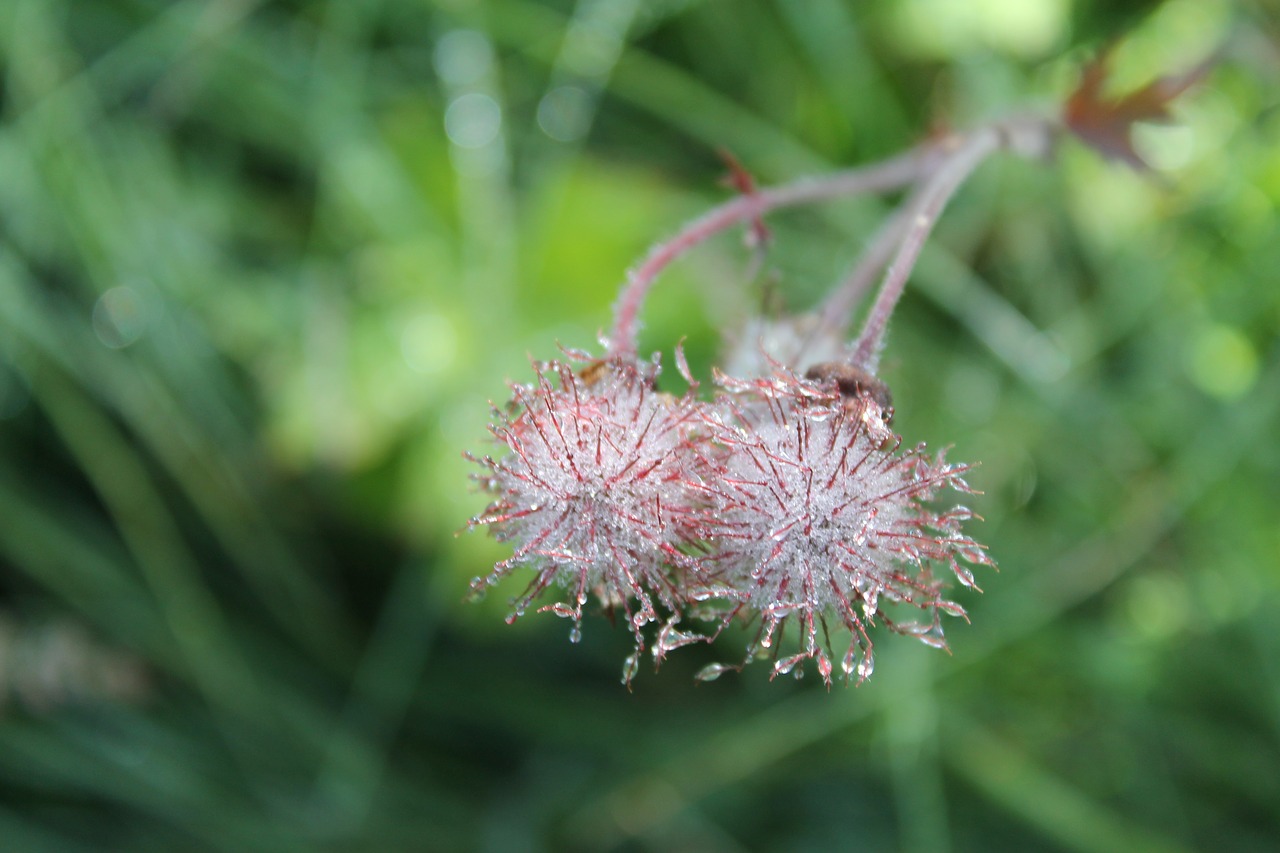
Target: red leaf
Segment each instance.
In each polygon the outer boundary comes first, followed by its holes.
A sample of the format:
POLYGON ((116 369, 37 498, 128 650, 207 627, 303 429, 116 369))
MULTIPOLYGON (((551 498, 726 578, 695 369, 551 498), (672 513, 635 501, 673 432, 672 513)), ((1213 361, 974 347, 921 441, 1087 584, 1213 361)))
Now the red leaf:
POLYGON ((1132 146, 1132 126, 1139 122, 1166 122, 1173 119, 1169 107, 1172 100, 1205 77, 1218 60, 1216 54, 1183 74, 1161 77, 1141 88, 1119 98, 1109 98, 1104 93, 1108 78, 1107 62, 1110 51, 1108 47, 1085 68, 1080 84, 1067 100, 1063 116, 1066 126, 1083 142, 1107 158, 1122 160, 1140 172, 1151 169, 1132 146))

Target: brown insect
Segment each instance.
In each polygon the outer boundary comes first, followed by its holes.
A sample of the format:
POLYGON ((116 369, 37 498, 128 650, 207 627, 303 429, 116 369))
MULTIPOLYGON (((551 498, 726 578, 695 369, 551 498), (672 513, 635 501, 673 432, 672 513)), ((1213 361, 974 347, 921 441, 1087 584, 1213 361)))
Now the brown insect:
POLYGON ((599 359, 593 361, 578 371, 578 375, 585 386, 590 387, 595 385, 598 381, 604 377, 610 366, 610 361, 603 359, 599 359))
POLYGON ((806 371, 805 378, 820 382, 834 382, 842 396, 850 403, 868 397, 880 408, 885 425, 891 424, 893 415, 892 395, 887 385, 867 371, 844 362, 823 362, 812 366, 806 371))

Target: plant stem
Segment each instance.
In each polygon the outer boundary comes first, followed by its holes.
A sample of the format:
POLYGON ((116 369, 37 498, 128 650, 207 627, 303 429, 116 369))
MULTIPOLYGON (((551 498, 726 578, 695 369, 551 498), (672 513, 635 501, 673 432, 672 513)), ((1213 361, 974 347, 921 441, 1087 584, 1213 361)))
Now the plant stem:
POLYGON ((863 257, 839 291, 829 300, 816 333, 844 330, 849 313, 896 245, 897 249, 863 331, 851 349, 850 362, 874 373, 888 320, 927 237, 952 194, 979 164, 997 150, 1010 150, 1025 156, 1044 156, 1058 127, 1054 119, 1023 117, 998 122, 919 146, 898 156, 871 165, 740 195, 690 222, 672 238, 653 247, 640 264, 629 272, 614 309, 614 324, 608 340, 609 357, 635 357, 641 305, 660 273, 683 253, 735 224, 755 220, 776 209, 859 194, 878 193, 913 184, 917 187, 906 205, 873 239, 863 257))
POLYGON ((843 339, 850 323, 852 311, 862 300, 891 257, 901 238, 908 220, 903 209, 898 209, 879 229, 868 243, 854 266, 841 283, 826 299, 816 323, 788 364, 794 369, 799 369, 810 347, 826 338, 843 339))
POLYGON ((850 363, 874 375, 878 366, 887 325, 925 242, 950 198, 969 175, 990 155, 1001 150, 1010 150, 1026 156, 1041 156, 1048 151, 1057 126, 1052 120, 1040 118, 1017 118, 984 126, 966 134, 950 137, 938 147, 947 152, 934 171, 915 191, 903 209, 905 229, 897 235, 901 240, 861 333, 851 348, 850 363))
POLYGON ((935 146, 923 146, 882 162, 817 178, 807 178, 788 184, 740 196, 717 207, 689 223, 674 237, 654 247, 637 267, 630 271, 615 307, 615 320, 609 340, 609 355, 625 357, 635 356, 639 309, 659 274, 680 255, 714 235, 738 223, 750 221, 776 209, 857 194, 884 192, 914 182, 932 171, 936 153, 935 146))

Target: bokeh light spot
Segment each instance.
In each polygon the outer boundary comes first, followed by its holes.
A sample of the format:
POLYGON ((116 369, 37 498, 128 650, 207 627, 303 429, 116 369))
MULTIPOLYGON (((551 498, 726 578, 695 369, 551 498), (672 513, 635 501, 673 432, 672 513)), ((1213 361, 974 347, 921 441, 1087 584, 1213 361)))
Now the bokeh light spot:
POLYGON ((488 95, 481 93, 470 93, 457 98, 450 104, 445 113, 445 126, 446 134, 451 141, 460 147, 468 149, 479 149, 494 141, 501 127, 501 109, 496 101, 488 95))
POLYGON ((579 139, 586 131, 589 123, 591 106, 591 96, 584 90, 575 86, 560 86, 547 93, 540 101, 537 113, 537 120, 540 128, 552 139, 563 142, 569 142, 579 139))
POLYGON ((121 349, 135 342, 143 333, 146 323, 145 305, 137 292, 128 286, 117 286, 103 293, 94 305, 92 317, 93 329, 100 342, 111 349, 121 349))
POLYGON ((493 63, 493 52, 490 42, 482 33, 471 30, 454 30, 441 37, 436 46, 434 56, 434 64, 437 72, 444 81, 454 86, 463 87, 476 84, 489 73, 493 63))
POLYGON ((1247 337, 1237 329, 1228 325, 1212 324, 1201 330, 1194 338, 1187 367, 1190 378, 1205 393, 1223 400, 1235 400, 1246 394, 1254 385, 1259 371, 1257 351, 1247 337))

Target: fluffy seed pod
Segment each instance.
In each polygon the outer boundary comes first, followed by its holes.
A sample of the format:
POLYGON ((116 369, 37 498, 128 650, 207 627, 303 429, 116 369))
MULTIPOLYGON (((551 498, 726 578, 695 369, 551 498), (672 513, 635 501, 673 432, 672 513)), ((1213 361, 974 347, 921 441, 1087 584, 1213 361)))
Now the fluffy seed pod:
MULTIPOLYGON (((513 621, 549 586, 566 589, 567 599, 540 608, 574 620, 571 638, 579 639, 582 609, 593 593, 605 607, 622 609, 636 637, 637 651, 643 648, 641 629, 665 612, 669 635, 682 610, 684 577, 693 562, 690 515, 685 484, 691 479, 690 465, 702 457, 689 451, 697 421, 693 399, 672 397, 655 391, 656 366, 618 360, 590 361, 581 353, 570 356, 587 363, 579 370, 562 361, 538 364, 535 384, 513 386, 513 398, 505 409, 495 411, 491 432, 506 454, 475 460, 485 469, 476 479, 493 501, 469 526, 489 528, 496 538, 514 544, 514 554, 472 584, 477 593, 523 567, 535 573, 508 620, 513 621)), ((627 679, 636 668, 631 660, 627 679)))
MULTIPOLYGON (((774 675, 789 672, 806 659, 813 659, 824 680, 829 682, 837 658, 846 677, 867 678, 874 667, 869 629, 877 623, 943 647, 939 613, 965 614, 960 606, 945 600, 931 566, 942 563, 966 586, 975 586, 967 564, 992 564, 982 547, 960 532, 961 523, 973 514, 961 505, 940 513, 928 506, 943 487, 969 492, 962 478, 967 466, 948 465, 941 454, 929 456, 922 446, 903 451, 873 394, 842 395, 834 383, 823 384, 780 370, 772 378, 751 380, 720 379, 728 393, 709 422, 718 470, 703 488, 713 526, 705 535, 716 543, 718 580, 741 595, 723 611, 725 618, 760 616, 760 632, 747 658, 767 652, 775 657, 774 675), (783 629, 790 622, 800 629, 799 649, 784 658, 776 649, 783 629), (924 623, 894 622, 892 603, 920 609, 929 617, 924 623), (846 651, 836 658, 828 629, 842 627, 850 637, 846 651)), ((712 678, 724 668, 713 668, 706 674, 712 678)))

